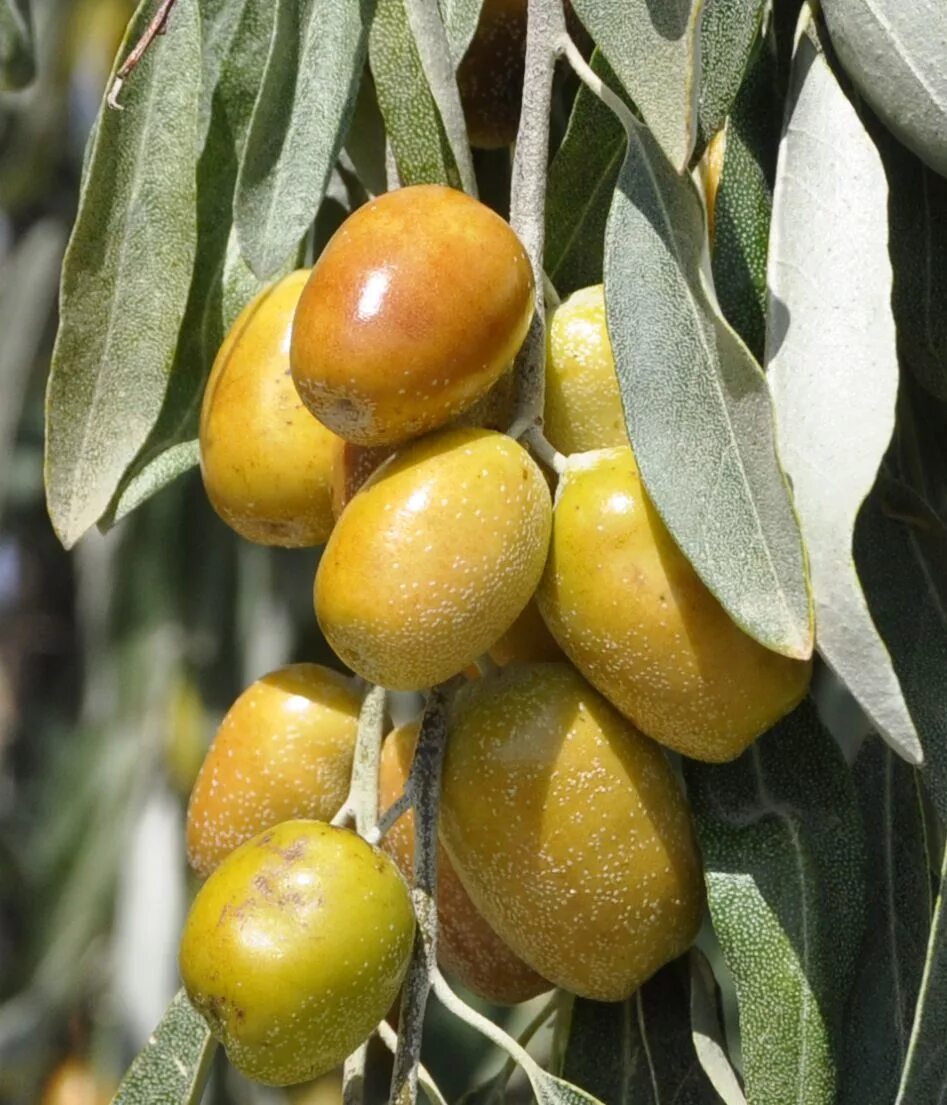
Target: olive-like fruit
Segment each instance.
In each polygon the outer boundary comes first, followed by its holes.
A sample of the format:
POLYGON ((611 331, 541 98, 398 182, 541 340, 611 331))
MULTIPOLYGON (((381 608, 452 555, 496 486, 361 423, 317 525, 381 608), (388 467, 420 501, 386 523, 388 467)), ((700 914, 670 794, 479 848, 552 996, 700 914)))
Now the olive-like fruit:
POLYGON ((269 829, 240 846, 220 864, 197 894, 185 924, 180 951, 180 969, 188 995, 224 1047, 232 1064, 248 1078, 270 1085, 289 1085, 319 1076, 342 1062, 370 1033, 387 1012, 403 981, 412 951, 415 921, 408 889, 391 858, 350 831, 315 821, 295 820, 269 829))
POLYGON ((539 467, 519 444, 503 434, 475 428, 457 428, 430 435, 405 447, 378 469, 345 508, 325 549, 315 578, 314 597, 317 618, 327 640, 342 661, 365 679, 395 690, 421 690, 457 674, 494 644, 526 606, 543 571, 551 523, 551 496, 539 467))
POLYGON ((323 544, 332 528, 331 485, 335 435, 312 416, 300 400, 289 373, 289 342, 297 303, 309 273, 299 269, 259 294, 240 314, 217 354, 204 394, 200 420, 201 471, 209 499, 219 516, 243 537, 260 544, 299 547, 323 544))
POLYGON ((606 313, 603 284, 577 290, 552 311, 548 321, 544 433, 556 449, 566 455, 627 444, 628 440, 612 349, 606 325, 606 313))
POLYGON ((493 928, 520 957, 548 980, 575 994, 601 1001, 624 1000, 662 965, 683 952, 695 938, 702 915, 703 887, 699 855, 685 799, 660 747, 642 735, 568 664, 512 665, 461 687, 450 708, 441 815, 441 836, 467 892, 493 928))
POLYGON ((493 662, 502 666, 512 663, 526 663, 552 661, 564 659, 564 654, 546 626, 543 620, 535 601, 531 601, 509 629, 487 652, 493 662))
POLYGON ((507 223, 485 205, 459 191, 437 185, 417 185, 381 195, 349 216, 327 245, 313 269, 296 311, 291 348, 292 374, 302 400, 323 423, 348 441, 371 446, 398 443, 450 422, 487 392, 508 369, 528 330, 534 307, 533 273, 521 243, 507 223))
POLYGON ((340 517, 345 507, 376 469, 396 451, 396 446, 370 446, 356 445, 338 437, 333 466, 332 497, 332 509, 336 520, 340 517))
POLYGON ((484 0, 476 30, 457 71, 457 80, 470 143, 474 147, 490 149, 509 145, 515 140, 519 121, 524 73, 527 21, 527 0, 484 0))
POLYGON ((795 706, 807 692, 812 663, 786 658, 761 646, 734 623, 679 550, 647 495, 631 450, 628 446, 575 456, 569 461, 559 486, 550 556, 536 599, 547 625, 572 662, 614 705, 650 737, 690 757, 711 762, 729 761, 795 706))
MULTIPOLYGON (((488 1001, 499 1004, 516 1004, 551 989, 551 985, 514 954, 492 929, 473 904, 454 870, 444 846, 439 848, 437 882, 438 936, 437 947, 439 965, 471 991, 488 1001)), ((415 722, 397 728, 388 735, 383 746, 380 767, 380 796, 382 809, 388 808, 402 793, 409 776, 420 724, 415 722)), ((414 814, 409 809, 385 835, 382 846, 393 858, 407 880, 412 881, 415 844, 414 814)))
POLYGON ((84 1059, 78 1056, 71 1056, 63 1061, 52 1073, 43 1088, 40 1105, 108 1105, 113 1100, 114 1086, 110 1089, 92 1066, 84 1059))
POLYGON ((206 755, 188 804, 186 833, 189 864, 205 877, 234 849, 263 830, 295 817, 330 821, 346 799, 351 773, 361 699, 353 680, 318 664, 302 663, 281 668, 257 680, 239 696, 223 720, 206 755))

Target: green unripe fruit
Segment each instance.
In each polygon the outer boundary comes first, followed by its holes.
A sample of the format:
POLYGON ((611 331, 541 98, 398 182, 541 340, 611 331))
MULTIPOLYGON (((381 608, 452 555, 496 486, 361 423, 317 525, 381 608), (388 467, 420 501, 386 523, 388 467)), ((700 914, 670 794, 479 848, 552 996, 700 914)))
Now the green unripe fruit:
POLYGON ((288 821, 247 841, 222 862, 199 891, 186 921, 180 949, 180 970, 191 1002, 201 1011, 235 1067, 250 1079, 270 1085, 287 1085, 314 1078, 337 1066, 366 1038, 391 1007, 405 976, 413 945, 415 922, 408 889, 392 860, 352 832, 313 821, 288 821))

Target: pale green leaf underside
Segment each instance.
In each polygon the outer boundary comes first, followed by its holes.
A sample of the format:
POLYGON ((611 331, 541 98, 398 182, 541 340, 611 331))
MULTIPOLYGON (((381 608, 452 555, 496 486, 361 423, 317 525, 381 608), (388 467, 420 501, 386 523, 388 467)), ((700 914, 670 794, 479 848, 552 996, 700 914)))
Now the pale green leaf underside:
POLYGON ((939 0, 823 0, 822 7, 832 41, 843 65, 860 92, 897 137, 940 174, 947 175, 947 6, 939 0))
POLYGON ((408 20, 404 0, 377 0, 369 41, 369 57, 378 100, 402 184, 439 183, 459 187, 461 180, 437 105, 429 87, 408 20))
MULTIPOLYGON (((199 19, 196 0, 180 0, 167 27, 123 90, 124 111, 103 108, 96 130, 78 215, 63 266, 60 325, 47 395, 46 487, 50 515, 61 542, 70 547, 103 514, 129 463, 144 443, 161 410, 189 288, 196 245, 196 147, 201 68, 199 19)), ((122 55, 152 14, 152 5, 144 0, 133 22, 122 55)))
POLYGON ((204 1020, 189 1001, 182 989, 175 997, 145 1048, 130 1067, 113 1099, 113 1105, 196 1105, 200 1100, 215 1048, 215 1043, 204 1020))
POLYGON ((873 483, 894 426, 898 365, 891 301, 892 275, 887 246, 887 184, 878 152, 816 45, 803 33, 794 56, 790 112, 780 149, 768 265, 769 313, 767 339, 768 375, 775 403, 780 456, 792 485, 807 547, 815 606, 819 650, 895 750, 914 764, 922 758, 921 747, 889 655, 871 619, 852 559, 852 537, 857 512, 873 483))
POLYGON ((706 238, 703 207, 689 177, 677 175, 644 128, 636 127, 631 135, 606 231, 605 277, 608 323, 629 434, 648 491, 674 538, 705 583, 743 629, 766 646, 790 656, 807 657, 812 649, 812 623, 801 537, 775 447, 773 413, 766 382, 751 353, 721 316, 705 277, 706 238))
POLYGON ((704 0, 629 0, 619 3, 609 0, 573 0, 574 9, 634 102, 668 158, 679 173, 686 167, 696 140, 699 73, 699 21, 704 0))
POLYGON ((265 280, 277 272, 315 217, 352 112, 365 55, 366 31, 362 2, 321 4, 316 0, 279 0, 275 32, 251 123, 236 189, 235 218, 242 251, 258 277, 265 280))
POLYGON ((11 90, 23 88, 34 79, 36 67, 31 0, 0 0, 0 89, 11 90))
POLYGON ((440 0, 440 7, 449 43, 452 62, 455 69, 458 67, 475 33, 484 0, 440 0))
POLYGON ((685 773, 700 840, 713 925, 737 989, 747 1099, 755 1105, 784 1105, 789 1101, 815 1105, 834 1105, 838 1081, 837 1057, 842 1034, 844 1006, 850 988, 864 924, 864 882, 860 824, 850 774, 839 750, 818 720, 808 700, 730 765, 685 764, 685 773))

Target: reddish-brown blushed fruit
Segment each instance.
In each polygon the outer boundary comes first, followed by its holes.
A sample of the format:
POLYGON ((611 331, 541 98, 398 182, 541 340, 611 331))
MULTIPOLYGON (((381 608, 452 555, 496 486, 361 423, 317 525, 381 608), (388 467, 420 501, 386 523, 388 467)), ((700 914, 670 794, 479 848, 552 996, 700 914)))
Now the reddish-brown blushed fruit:
POLYGON ((322 545, 332 528, 331 485, 335 435, 310 414, 301 401, 289 373, 289 344, 295 309, 309 273, 300 269, 258 295, 241 313, 217 354, 204 395, 200 423, 201 470, 209 499, 222 519, 245 538, 261 544, 288 546, 322 545))
MULTIPOLYGON (((456 874, 445 848, 439 848, 437 896, 438 910, 438 961, 441 967, 479 996, 494 1003, 512 1004, 524 1001, 550 989, 551 985, 515 955, 492 929, 473 904, 456 874)), ((402 793, 408 778, 420 725, 416 722, 397 728, 387 738, 382 749, 380 779, 381 809, 387 809, 402 793)), ((412 880, 415 835, 413 810, 398 820, 383 840, 382 846, 396 862, 406 879, 412 880)))
POLYGON ((765 648, 739 629, 684 557, 649 500, 629 446, 578 455, 571 458, 560 481, 550 555, 537 596, 543 618, 572 662, 610 701, 650 737, 690 757, 715 763, 732 759, 802 700, 809 683, 812 663, 790 659, 765 648))
POLYGON ((520 116, 524 71, 527 19, 527 0, 484 0, 476 31, 458 69, 457 80, 471 145, 488 149, 507 146, 515 140, 520 116))
POLYGON ((386 1013, 403 982, 414 940, 415 919, 407 886, 390 857, 354 833, 315 821, 296 820, 283 823, 246 842, 222 862, 197 894, 185 924, 180 951, 181 974, 190 999, 207 1020, 215 1037, 223 1043, 231 1063, 249 1078, 270 1085, 287 1085, 315 1078, 340 1064, 371 1032, 386 1013))
POLYGON ((326 426, 356 445, 396 444, 452 421, 488 391, 508 369, 528 330, 534 306, 533 274, 523 247, 508 224, 484 205, 461 192, 438 185, 420 185, 386 193, 354 212, 337 231, 317 261, 297 307, 291 349, 293 379, 305 404, 326 426))
POLYGON ((466 890, 492 927, 525 962, 565 990, 600 1001, 624 1000, 661 966, 683 952, 696 937, 704 899, 700 860, 685 799, 660 747, 642 735, 568 664, 513 665, 461 686, 450 709, 441 814, 441 837, 466 890))
POLYGON ((456 428, 432 434, 403 448, 375 473, 345 508, 321 558, 314 586, 316 616, 330 645, 345 663, 365 679, 396 690, 420 690, 459 673, 492 646, 520 614, 534 592, 546 559, 551 511, 550 493, 540 469, 519 444, 503 434, 472 428, 456 428))
POLYGON ((352 680, 318 664, 294 664, 261 677, 239 696, 222 722, 206 756, 191 795, 187 816, 187 848, 190 865, 205 877, 236 847, 265 829, 292 818, 331 819, 345 800, 350 780, 361 698, 352 680))

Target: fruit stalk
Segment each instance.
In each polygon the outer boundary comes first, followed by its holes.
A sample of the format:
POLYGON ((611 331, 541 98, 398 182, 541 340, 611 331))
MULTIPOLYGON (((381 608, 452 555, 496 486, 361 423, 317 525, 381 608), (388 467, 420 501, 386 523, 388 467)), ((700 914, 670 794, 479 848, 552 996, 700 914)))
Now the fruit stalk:
POLYGON ((384 732, 385 688, 373 685, 366 693, 359 716, 359 722, 349 794, 331 823, 339 827, 351 819, 355 821, 356 831, 368 840, 374 835, 378 817, 378 798, 379 764, 381 745, 384 732))
POLYGON ((509 431, 516 438, 541 419, 544 396, 545 323, 543 262, 546 178, 548 161, 549 131, 553 74, 561 40, 566 33, 562 0, 529 0, 523 96, 511 182, 511 224, 522 242, 532 265, 536 290, 535 312, 528 335, 516 359, 517 397, 515 418, 509 431))

